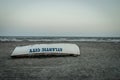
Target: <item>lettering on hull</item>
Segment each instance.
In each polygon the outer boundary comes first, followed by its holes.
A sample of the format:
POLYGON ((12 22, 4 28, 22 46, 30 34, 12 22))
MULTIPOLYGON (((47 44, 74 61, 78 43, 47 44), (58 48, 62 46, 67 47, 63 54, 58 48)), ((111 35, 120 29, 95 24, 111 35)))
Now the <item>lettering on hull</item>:
POLYGON ((64 50, 61 48, 40 48, 42 49, 38 48, 34 48, 29 50, 30 53, 39 52, 62 52, 64 50))

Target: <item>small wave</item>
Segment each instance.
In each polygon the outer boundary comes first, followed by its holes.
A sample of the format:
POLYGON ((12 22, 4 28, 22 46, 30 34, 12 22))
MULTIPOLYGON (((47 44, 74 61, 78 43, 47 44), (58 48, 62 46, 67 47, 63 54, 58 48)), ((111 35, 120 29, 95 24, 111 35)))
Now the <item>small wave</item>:
POLYGON ((9 37, 4 38, 6 37, 2 38, 0 38, 0 41, 17 41, 15 42, 22 41, 82 41, 80 42, 84 41, 95 42, 120 42, 120 38, 114 38, 116 39, 112 38, 111 39, 107 38, 73 38, 75 37, 67 38, 69 37, 63 38, 59 38, 61 37, 57 38, 53 38, 55 37, 51 38, 53 37, 46 39, 48 38, 40 38, 42 37, 38 38, 40 37, 36 38, 24 38, 26 37, 21 38, 9 37))
POLYGON ((17 39, 15 38, 11 39, 3 38, 5 39, 0 39, 0 41, 24 41, 22 40, 17 39))

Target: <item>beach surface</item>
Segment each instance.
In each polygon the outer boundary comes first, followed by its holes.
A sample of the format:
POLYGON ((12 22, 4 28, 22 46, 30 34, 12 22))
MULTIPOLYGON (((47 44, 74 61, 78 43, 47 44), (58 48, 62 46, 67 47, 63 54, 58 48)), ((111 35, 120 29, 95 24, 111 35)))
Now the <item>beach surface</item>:
POLYGON ((38 42, 32 41, 23 41, 19 42, 9 41, 1 41, 0 44, 0 80, 120 80, 120 43, 116 42, 84 42, 76 41, 66 42, 58 41, 60 42, 44 41, 36 41, 38 42), (10 56, 16 46, 21 46, 35 44, 41 44, 43 43, 74 43, 78 45, 80 49, 81 53, 81 55, 76 57, 70 56, 59 56, 61 57, 55 56, 50 56, 32 57, 15 58, 11 58, 10 56))

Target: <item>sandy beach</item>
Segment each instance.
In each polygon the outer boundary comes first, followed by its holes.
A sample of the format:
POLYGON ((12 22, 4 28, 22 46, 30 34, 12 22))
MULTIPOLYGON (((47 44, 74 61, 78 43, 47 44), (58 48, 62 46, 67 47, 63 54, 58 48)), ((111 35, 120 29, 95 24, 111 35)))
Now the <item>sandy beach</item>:
POLYGON ((49 57, 45 56, 46 57, 41 57, 19 58, 11 58, 10 56, 12 52, 16 46, 20 46, 33 44, 52 43, 64 43, 64 42, 52 42, 52 41, 47 42, 41 41, 35 42, 24 41, 18 42, 2 41, 4 42, 0 42, 0 80, 120 80, 120 43, 106 42, 76 42, 73 41, 69 42, 65 42, 65 43, 74 43, 78 45, 81 51, 81 55, 77 57, 69 56, 58 57, 54 56, 49 57))

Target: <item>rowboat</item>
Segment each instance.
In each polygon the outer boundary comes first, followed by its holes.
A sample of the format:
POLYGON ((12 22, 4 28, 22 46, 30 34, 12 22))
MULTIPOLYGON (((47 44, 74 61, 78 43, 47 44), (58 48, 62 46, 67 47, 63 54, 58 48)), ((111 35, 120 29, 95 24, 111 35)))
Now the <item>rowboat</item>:
POLYGON ((69 43, 52 43, 50 44, 36 44, 32 45, 20 46, 16 47, 11 55, 11 57, 18 56, 33 56, 48 55, 71 55, 76 56, 80 55, 80 51, 79 47, 75 44, 69 43))

